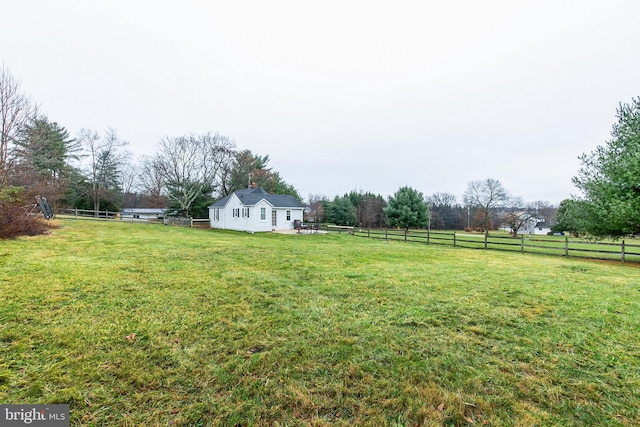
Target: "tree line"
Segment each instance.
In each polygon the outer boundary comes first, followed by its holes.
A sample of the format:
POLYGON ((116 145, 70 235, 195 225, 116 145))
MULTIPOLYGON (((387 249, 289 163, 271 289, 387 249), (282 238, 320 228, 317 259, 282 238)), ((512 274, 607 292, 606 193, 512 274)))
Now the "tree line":
POLYGON ((332 199, 310 194, 308 207, 313 221, 332 223, 345 226, 372 227, 428 228, 442 230, 462 230, 487 232, 501 227, 510 231, 515 235, 522 232, 524 225, 529 222, 550 222, 554 220, 556 208, 551 203, 544 201, 525 202, 521 197, 511 195, 498 180, 488 178, 484 180, 477 180, 469 182, 461 204, 453 193, 437 192, 427 196, 408 185, 399 189, 388 199, 370 192, 354 191, 332 199))
MULTIPOLYGON (((182 216, 207 217, 209 205, 215 200, 254 183, 271 193, 290 194, 302 202, 299 192, 269 166, 269 156, 238 149, 231 138, 215 133, 166 137, 160 140, 154 154, 135 161, 127 148, 128 144, 115 129, 109 128, 103 132, 82 128, 76 136, 71 136, 65 127, 49 119, 30 98, 20 91, 20 82, 3 65, 0 71, 0 196, 8 200, 10 194, 14 204, 26 203, 37 195, 45 195, 54 209, 68 207, 99 211, 117 211, 122 207, 148 207, 163 208, 182 216)), ((457 203, 454 194, 436 193, 428 197, 410 187, 402 187, 394 196, 387 198, 370 192, 354 191, 330 200, 323 196, 309 195, 307 209, 315 221, 366 227, 398 226, 407 227, 458 228, 479 227, 489 230, 495 222, 495 210, 503 200, 501 192, 491 193, 497 188, 471 183, 463 205, 457 203), (488 202, 481 199, 489 194, 488 202)))
POLYGON ((427 226, 434 229, 462 229, 488 232, 499 224, 516 236, 525 224, 538 221, 547 223, 553 233, 570 232, 576 236, 615 239, 640 236, 640 97, 635 97, 628 103, 620 103, 616 111, 610 139, 592 151, 579 156, 581 166, 572 181, 580 193, 562 201, 557 208, 546 201, 525 202, 521 197, 510 195, 499 181, 491 178, 469 182, 463 197, 463 204, 458 203, 455 196, 449 193, 435 193, 427 197, 409 187, 402 187, 387 201, 370 193, 354 192, 329 200, 317 200, 311 203, 315 216, 337 224, 363 226, 361 227, 388 225, 402 228, 427 226))
POLYGON ((71 207, 96 211, 105 210, 117 211, 122 207, 149 207, 164 208, 179 215, 201 217, 208 216, 207 206, 217 199, 253 183, 272 193, 290 194, 302 201, 295 187, 284 180, 279 173, 269 166, 269 156, 238 149, 232 139, 219 133, 193 134, 160 139, 154 154, 140 159, 134 159, 126 141, 111 127, 103 132, 82 128, 77 135, 71 136, 65 127, 47 117, 33 101, 21 91, 20 82, 3 64, 0 70, 0 198, 5 204, 24 205, 34 200, 36 195, 46 196, 52 208, 71 207))
POLYGON ((525 202, 522 198, 509 194, 499 181, 491 178, 469 182, 463 197, 463 204, 458 203, 455 196, 449 193, 435 193, 427 197, 409 187, 400 188, 386 203, 380 196, 374 196, 370 193, 349 193, 332 201, 324 200, 315 203, 315 211, 324 210, 328 221, 346 225, 351 224, 366 227, 384 224, 403 228, 427 226, 436 229, 462 229, 488 232, 499 224, 516 236, 526 223, 533 221, 544 221, 553 233, 570 232, 576 236, 584 236, 592 238, 613 238, 636 237, 640 235, 640 97, 635 97, 628 103, 620 103, 615 114, 616 122, 612 125, 611 138, 591 152, 580 155, 581 166, 572 181, 580 193, 562 201, 557 208, 545 201, 525 202))
MULTIPOLYGON (((23 206, 40 194, 46 196, 53 208, 72 207, 97 211, 104 210, 116 211, 123 207, 158 207, 182 216, 208 217, 207 206, 215 200, 254 183, 271 193, 290 194, 302 202, 302 198, 295 187, 269 166, 269 156, 238 149, 232 139, 219 133, 191 134, 160 139, 154 154, 135 160, 116 130, 110 128, 103 132, 83 128, 74 138, 62 125, 49 119, 30 98, 21 92, 19 80, 3 64, 0 70, 0 222, 12 216, 1 210, 10 205, 23 206)), ((546 201, 527 202, 509 193, 498 180, 492 178, 470 181, 460 203, 451 193, 439 192, 426 196, 411 187, 402 187, 389 198, 367 191, 355 191, 332 198, 310 194, 306 208, 313 221, 365 227, 428 227, 434 229, 462 229, 486 232, 499 227, 509 229, 515 236, 530 221, 555 222, 554 230, 601 237, 635 236, 640 233, 640 97, 627 104, 621 103, 617 111, 611 139, 594 151, 580 156, 582 165, 573 181, 582 194, 563 201, 557 209, 546 201)))

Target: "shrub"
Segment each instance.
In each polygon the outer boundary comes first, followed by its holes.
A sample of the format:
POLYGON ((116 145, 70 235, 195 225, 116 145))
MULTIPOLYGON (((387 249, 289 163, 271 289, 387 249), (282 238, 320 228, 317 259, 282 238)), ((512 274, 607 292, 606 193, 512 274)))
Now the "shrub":
POLYGON ((25 206, 22 188, 18 187, 8 187, 0 191, 0 239, 7 239, 25 235, 30 236, 42 234, 46 233, 50 227, 45 221, 30 214, 32 206, 25 206))

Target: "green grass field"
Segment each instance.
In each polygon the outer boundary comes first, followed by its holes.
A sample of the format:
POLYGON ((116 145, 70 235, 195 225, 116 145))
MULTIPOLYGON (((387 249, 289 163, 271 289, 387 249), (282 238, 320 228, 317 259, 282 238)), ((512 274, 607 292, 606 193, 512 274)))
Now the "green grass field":
POLYGON ((211 425, 239 426, 354 425, 388 426, 451 425, 530 426, 640 425, 640 266, 632 264, 610 263, 496 251, 486 251, 358 238, 344 234, 308 235, 249 234, 138 224, 65 220, 50 236, 0 241, 0 403, 69 403, 72 425, 186 426, 211 425))

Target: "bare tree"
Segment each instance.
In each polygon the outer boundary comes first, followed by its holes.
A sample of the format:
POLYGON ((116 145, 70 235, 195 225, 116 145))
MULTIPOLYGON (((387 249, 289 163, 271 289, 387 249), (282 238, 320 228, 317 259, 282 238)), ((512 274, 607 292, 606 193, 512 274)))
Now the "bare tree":
POLYGON ((165 181, 162 162, 156 157, 147 157, 143 160, 141 170, 138 176, 138 180, 141 191, 149 197, 154 207, 163 207, 165 181))
POLYGON ((307 216, 311 222, 318 223, 323 222, 325 217, 325 211, 324 204, 326 197, 319 194, 314 194, 310 193, 308 197, 308 202, 307 206, 308 210, 308 214, 307 216))
POLYGON ((536 221, 536 216, 535 205, 531 204, 526 204, 522 198, 518 196, 514 196, 509 198, 505 203, 504 210, 500 216, 503 224, 510 228, 510 232, 514 238, 517 238, 519 232, 530 232, 530 224, 532 221, 536 221))
POLYGON ((162 177, 167 196, 179 209, 184 216, 188 216, 193 202, 205 192, 213 192, 220 183, 220 179, 228 169, 228 163, 233 160, 233 152, 234 142, 227 137, 216 134, 207 133, 199 136, 192 135, 174 138, 165 138, 160 141, 159 150, 153 159, 147 163, 149 167, 157 169, 162 177))
POLYGON ((457 205, 456 196, 450 193, 442 192, 437 192, 427 197, 427 202, 429 203, 431 214, 431 229, 449 229, 464 228, 464 221, 465 217, 461 206, 457 205))
POLYGON ((14 77, 3 64, 0 69, 0 188, 7 186, 11 163, 10 159, 11 149, 22 127, 37 116, 37 107, 31 102, 29 98, 20 91, 20 81, 14 77))
POLYGON ((557 211, 557 207, 551 203, 543 200, 539 200, 531 203, 535 210, 537 218, 544 222, 551 223, 555 221, 557 211))
POLYGON ((454 194, 443 192, 436 192, 427 198, 428 202, 432 205, 443 206, 447 206, 452 207, 456 205, 456 197, 454 194))
POLYGON ((384 209, 387 205, 383 197, 369 192, 359 194, 356 207, 357 223, 363 227, 382 227, 385 222, 385 218, 384 209))
POLYGON ((231 138, 217 133, 211 135, 208 133, 202 136, 204 148, 203 153, 207 169, 205 175, 211 177, 211 188, 214 190, 222 185, 230 169, 236 154, 235 143, 231 138))
POLYGON ((127 144, 127 142, 120 140, 115 130, 111 129, 107 130, 103 139, 97 132, 83 128, 80 131, 78 139, 84 148, 89 159, 89 163, 86 174, 91 183, 91 198, 93 202, 95 214, 97 217, 101 204, 101 200, 115 201, 115 199, 120 192, 122 183, 120 173, 122 167, 129 154, 123 149, 127 144))
POLYGON ((138 180, 138 169, 134 163, 127 161, 121 165, 120 171, 120 175, 121 187, 124 194, 134 193, 135 187, 138 180))
POLYGON ((467 206, 476 207, 478 211, 483 217, 485 225, 485 233, 488 234, 491 214, 499 207, 503 205, 508 199, 508 194, 499 181, 488 177, 485 181, 479 180, 473 181, 469 183, 467 189, 464 194, 464 201, 467 206))

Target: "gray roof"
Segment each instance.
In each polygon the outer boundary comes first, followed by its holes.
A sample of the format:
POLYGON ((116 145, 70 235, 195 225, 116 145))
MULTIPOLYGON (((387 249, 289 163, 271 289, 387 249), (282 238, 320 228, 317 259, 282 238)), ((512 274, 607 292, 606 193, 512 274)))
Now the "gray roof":
MULTIPOLYGON (((233 193, 239 198, 243 205, 248 206, 252 206, 264 199, 265 200, 275 207, 287 207, 300 208, 304 207, 291 195, 286 195, 270 194, 260 187, 252 188, 239 190, 233 193)), ((228 195, 208 207, 224 207, 232 195, 228 195)))

